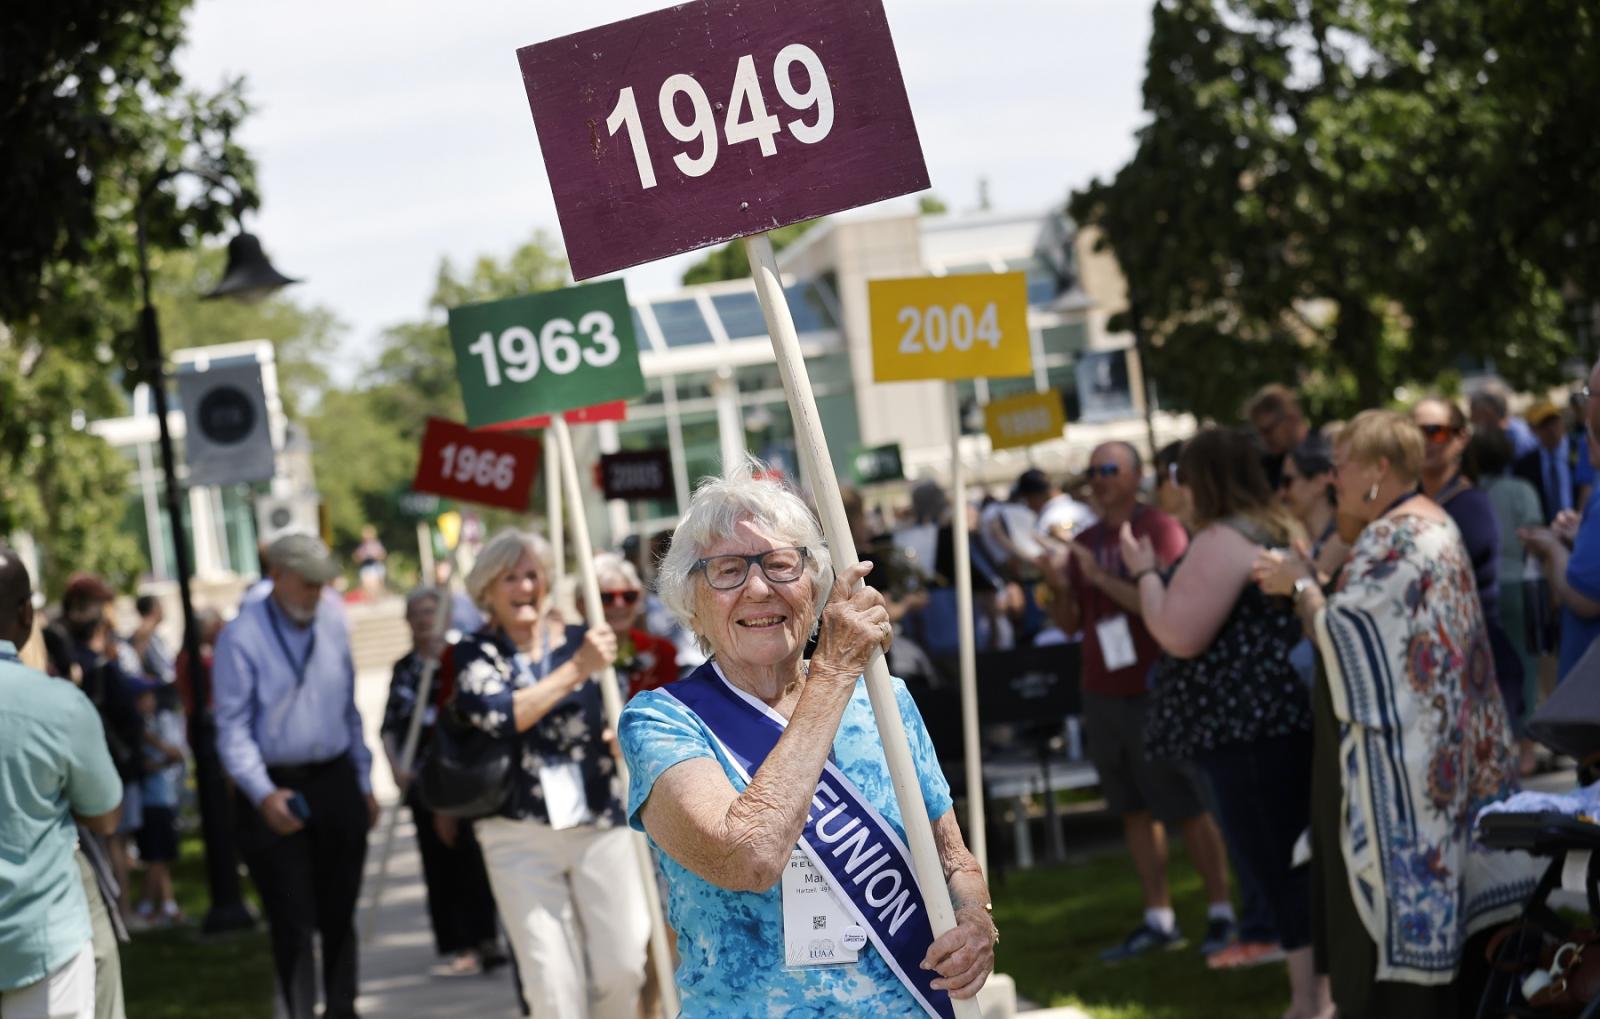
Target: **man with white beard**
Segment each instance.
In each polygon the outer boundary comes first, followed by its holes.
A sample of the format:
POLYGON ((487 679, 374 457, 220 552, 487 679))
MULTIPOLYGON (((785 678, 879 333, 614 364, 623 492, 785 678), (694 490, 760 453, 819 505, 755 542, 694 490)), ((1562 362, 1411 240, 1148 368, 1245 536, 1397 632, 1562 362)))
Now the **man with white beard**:
POLYGON ((271 593, 242 606, 238 617, 224 629, 216 645, 214 675, 218 753, 239 791, 239 846, 267 912, 281 996, 289 1019, 313 1019, 317 1014, 313 940, 320 933, 326 1019, 354 1019, 357 977, 354 917, 370 829, 379 816, 369 777, 371 759, 354 701, 354 670, 343 616, 322 599, 323 587, 340 572, 320 539, 301 533, 278 538, 266 552, 271 593))

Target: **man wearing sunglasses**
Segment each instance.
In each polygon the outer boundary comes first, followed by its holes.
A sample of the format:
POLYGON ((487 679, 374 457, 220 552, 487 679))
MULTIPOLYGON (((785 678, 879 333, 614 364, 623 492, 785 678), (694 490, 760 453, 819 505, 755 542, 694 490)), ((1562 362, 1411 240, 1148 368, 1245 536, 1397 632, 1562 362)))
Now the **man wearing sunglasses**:
POLYGON ((1119 535, 1124 525, 1152 542, 1162 568, 1172 565, 1188 547, 1183 525, 1164 512, 1140 503, 1141 461, 1138 451, 1126 443, 1112 441, 1094 450, 1087 473, 1101 520, 1072 541, 1067 562, 1047 571, 1052 590, 1051 615, 1065 633, 1083 632, 1081 677, 1084 727, 1089 737, 1089 752, 1110 810, 1122 817, 1125 840, 1140 880, 1145 904, 1144 921, 1120 944, 1102 952, 1102 959, 1113 963, 1150 951, 1181 947, 1185 941, 1177 926, 1166 875, 1166 828, 1180 828, 1211 902, 1202 953, 1210 956, 1232 943, 1236 925, 1229 892, 1226 859, 1220 832, 1206 808, 1197 773, 1186 763, 1149 758, 1143 746, 1150 673, 1161 651, 1142 621, 1137 581, 1123 565, 1119 535))
POLYGON ((1246 406, 1245 416, 1255 431, 1262 453, 1262 461, 1269 484, 1275 490, 1279 487, 1284 458, 1304 441, 1309 433, 1309 425, 1302 411, 1298 396, 1295 391, 1281 384, 1271 384, 1261 388, 1246 406))

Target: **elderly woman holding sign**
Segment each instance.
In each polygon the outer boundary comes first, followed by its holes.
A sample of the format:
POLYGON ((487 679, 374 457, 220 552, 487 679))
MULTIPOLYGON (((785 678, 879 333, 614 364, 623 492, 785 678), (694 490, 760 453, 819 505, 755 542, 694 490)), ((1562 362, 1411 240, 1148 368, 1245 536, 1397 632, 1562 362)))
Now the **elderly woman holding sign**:
POLYGON ((796 494, 741 468, 702 485, 690 503, 658 575, 662 599, 694 632, 712 659, 685 680, 635 696, 621 715, 620 742, 630 768, 629 820, 659 848, 681 960, 677 975, 684 1016, 951 1014, 950 997, 972 998, 992 971, 995 932, 984 878, 963 841, 927 730, 903 683, 894 690, 956 911, 957 925, 936 941, 904 841, 906 836, 861 673, 893 638, 882 596, 869 588, 851 593, 870 567, 857 566, 834 576, 816 519, 796 494), (819 631, 814 657, 803 661, 808 635, 819 631))

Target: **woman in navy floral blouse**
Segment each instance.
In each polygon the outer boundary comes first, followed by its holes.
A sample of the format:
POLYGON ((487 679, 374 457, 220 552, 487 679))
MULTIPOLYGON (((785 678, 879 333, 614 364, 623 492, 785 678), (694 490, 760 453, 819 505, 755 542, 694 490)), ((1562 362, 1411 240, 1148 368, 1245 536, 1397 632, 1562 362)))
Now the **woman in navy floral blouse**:
POLYGON ((623 814, 615 763, 608 748, 600 690, 589 678, 616 660, 618 640, 607 625, 567 626, 549 610, 549 548, 538 535, 508 530, 497 535, 482 551, 466 580, 467 590, 489 620, 481 631, 463 639, 454 650, 456 708, 474 725, 497 737, 517 742, 511 790, 499 815, 474 822, 496 901, 519 960, 524 994, 534 1019, 594 1016, 598 1019, 633 1019, 644 978, 649 923, 640 879, 623 814))

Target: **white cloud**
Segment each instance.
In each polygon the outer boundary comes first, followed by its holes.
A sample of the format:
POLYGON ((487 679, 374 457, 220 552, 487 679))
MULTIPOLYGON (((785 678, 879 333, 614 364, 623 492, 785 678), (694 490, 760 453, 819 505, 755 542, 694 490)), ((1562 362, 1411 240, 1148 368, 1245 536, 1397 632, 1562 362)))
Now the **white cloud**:
MULTIPOLYGON (((259 161, 263 208, 252 221, 281 270, 306 278, 298 297, 327 306, 352 326, 344 360, 352 372, 371 354, 383 327, 421 314, 441 256, 463 262, 484 253, 504 254, 540 228, 560 234, 515 56, 517 47, 663 7, 661 0, 590 0, 584 3, 472 0, 447 6, 419 0, 280 0, 271 4, 199 0, 179 64, 189 82, 209 89, 227 75, 245 75, 257 109, 240 135, 259 161)), ((1001 208, 1034 208, 1062 200, 1070 188, 1112 172, 1131 155, 1149 27, 1149 6, 1136 0, 885 0, 934 190, 956 209, 975 205, 979 178, 987 178, 992 199, 1001 208)), ((673 287, 692 254, 627 271, 630 287, 647 294, 673 287)))

